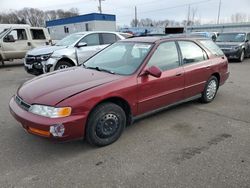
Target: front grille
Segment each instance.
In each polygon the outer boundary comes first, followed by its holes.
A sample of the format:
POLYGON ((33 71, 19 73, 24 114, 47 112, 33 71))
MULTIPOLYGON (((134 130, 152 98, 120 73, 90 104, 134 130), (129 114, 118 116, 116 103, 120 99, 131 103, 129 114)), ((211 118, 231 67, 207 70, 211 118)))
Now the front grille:
POLYGON ((16 95, 15 98, 16 103, 22 108, 27 111, 28 111, 31 106, 31 105, 25 102, 19 97, 16 95))
POLYGON ((232 50, 230 49, 222 49, 223 52, 230 52, 232 50))

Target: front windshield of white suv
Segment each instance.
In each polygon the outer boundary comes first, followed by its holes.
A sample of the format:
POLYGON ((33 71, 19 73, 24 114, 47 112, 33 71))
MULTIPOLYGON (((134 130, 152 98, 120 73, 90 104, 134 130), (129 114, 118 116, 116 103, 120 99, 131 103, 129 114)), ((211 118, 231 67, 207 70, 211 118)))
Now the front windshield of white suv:
POLYGON ((10 29, 8 28, 5 29, 0 32, 0 38, 2 38, 6 31, 10 29))
POLYGON ((56 46, 69 46, 74 44, 81 39, 84 35, 85 34, 74 34, 70 35, 64 38, 56 43, 56 46))

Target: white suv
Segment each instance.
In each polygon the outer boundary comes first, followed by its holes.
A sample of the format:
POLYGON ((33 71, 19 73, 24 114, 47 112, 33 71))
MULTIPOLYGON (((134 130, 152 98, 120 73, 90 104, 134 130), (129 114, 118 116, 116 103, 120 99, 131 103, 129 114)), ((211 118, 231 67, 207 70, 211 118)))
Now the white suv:
POLYGON ((83 63, 92 56, 109 45, 119 40, 124 39, 131 36, 128 34, 115 32, 99 31, 94 31, 92 32, 81 32, 69 35, 55 44, 54 46, 46 47, 36 48, 30 51, 26 55, 24 64, 27 72, 31 74, 38 75, 60 69, 62 69, 78 65, 83 63))

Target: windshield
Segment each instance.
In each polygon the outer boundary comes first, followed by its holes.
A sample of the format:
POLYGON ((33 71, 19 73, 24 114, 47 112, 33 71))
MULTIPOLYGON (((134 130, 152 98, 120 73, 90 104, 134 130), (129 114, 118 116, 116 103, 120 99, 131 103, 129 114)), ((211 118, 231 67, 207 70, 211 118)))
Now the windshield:
POLYGON ((56 46, 69 46, 74 44, 83 37, 83 34, 73 34, 71 35, 70 35, 64 38, 56 43, 56 46))
POLYGON ((245 40, 245 38, 246 34, 244 33, 220 33, 216 40, 216 42, 244 42, 245 40))
POLYGON ((129 75, 134 73, 139 67, 149 52, 153 44, 145 43, 123 42, 118 42, 110 46, 91 58, 87 61, 84 64, 85 68, 93 68, 99 71, 105 71, 116 74, 125 75, 129 75))
POLYGON ((3 29, 5 30, 0 31, 0 38, 2 38, 6 31, 10 29, 8 28, 3 29))

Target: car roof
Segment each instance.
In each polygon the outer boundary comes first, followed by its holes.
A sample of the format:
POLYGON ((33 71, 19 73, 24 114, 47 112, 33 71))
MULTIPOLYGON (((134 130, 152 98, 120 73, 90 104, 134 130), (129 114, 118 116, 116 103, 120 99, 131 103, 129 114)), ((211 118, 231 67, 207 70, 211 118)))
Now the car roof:
POLYGON ((73 33, 74 34, 78 34, 82 35, 96 33, 108 33, 115 34, 119 34, 120 32, 104 31, 85 31, 81 32, 73 33))
POLYGON ((170 34, 172 35, 160 36, 151 36, 139 37, 135 37, 123 40, 121 41, 132 42, 139 42, 152 43, 156 43, 162 41, 172 40, 176 39, 189 40, 211 40, 206 38, 205 37, 189 35, 187 34, 170 34))
MULTIPOLYGON (((143 37, 134 37, 126 39, 126 41, 133 42, 142 42, 149 43, 153 43, 161 39, 162 39, 162 37, 150 36, 147 36, 143 37)), ((124 39, 123 41, 125 41, 124 39)))

